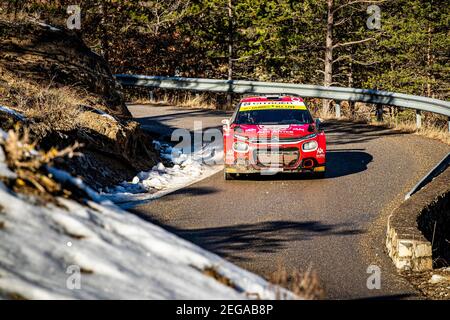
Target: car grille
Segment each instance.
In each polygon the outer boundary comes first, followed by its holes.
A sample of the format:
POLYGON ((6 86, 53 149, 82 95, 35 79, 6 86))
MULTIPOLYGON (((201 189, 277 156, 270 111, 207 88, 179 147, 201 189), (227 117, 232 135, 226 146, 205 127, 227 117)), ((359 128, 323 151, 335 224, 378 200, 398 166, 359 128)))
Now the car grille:
POLYGON ((261 144, 292 143, 298 143, 304 140, 315 137, 317 135, 313 134, 311 134, 306 136, 300 137, 250 137, 249 142, 257 144, 261 144))
POLYGON ((298 148, 285 148, 281 149, 255 149, 254 154, 255 160, 257 165, 261 167, 293 167, 299 159, 300 153, 298 148))

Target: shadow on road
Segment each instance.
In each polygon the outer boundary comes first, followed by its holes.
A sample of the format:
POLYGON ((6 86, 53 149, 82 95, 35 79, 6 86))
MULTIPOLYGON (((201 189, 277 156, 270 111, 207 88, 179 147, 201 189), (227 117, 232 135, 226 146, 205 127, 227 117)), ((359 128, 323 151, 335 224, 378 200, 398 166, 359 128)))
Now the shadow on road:
POLYGON ((323 123, 323 127, 327 136, 327 146, 336 146, 359 143, 364 143, 381 137, 402 135, 407 134, 381 126, 375 126, 364 123, 358 123, 341 120, 331 120, 323 123))
POLYGON ((234 261, 242 261, 249 260, 241 253, 248 252, 250 247, 252 253, 269 253, 281 250, 286 246, 294 241, 306 241, 319 236, 345 236, 365 233, 365 230, 355 229, 350 225, 346 224, 335 224, 337 225, 324 224, 319 221, 306 221, 302 222, 292 221, 271 221, 256 223, 207 228, 191 229, 182 229, 162 223, 154 219, 147 213, 140 212, 138 208, 131 211, 136 214, 144 220, 152 222, 177 235, 225 258, 231 259, 234 261))
MULTIPOLYGON (((367 170, 367 165, 374 159, 371 155, 363 151, 359 151, 358 149, 350 149, 346 150, 343 149, 339 150, 327 150, 326 158, 327 157, 326 163, 327 171, 324 179, 335 178, 357 173, 367 170)), ((317 179, 313 174, 305 173, 301 174, 293 173, 279 173, 271 175, 262 175, 257 173, 257 174, 242 175, 236 179, 239 180, 263 181, 290 180, 302 180, 317 179)))
POLYGON ((327 169, 326 178, 334 178, 348 175, 361 172, 367 170, 367 165, 374 159, 371 155, 367 153, 362 151, 344 150, 328 150, 326 154, 327 169))
POLYGON ((186 187, 176 191, 175 193, 169 194, 165 196, 165 199, 170 199, 172 195, 195 196, 206 195, 218 192, 218 189, 213 187, 186 187))

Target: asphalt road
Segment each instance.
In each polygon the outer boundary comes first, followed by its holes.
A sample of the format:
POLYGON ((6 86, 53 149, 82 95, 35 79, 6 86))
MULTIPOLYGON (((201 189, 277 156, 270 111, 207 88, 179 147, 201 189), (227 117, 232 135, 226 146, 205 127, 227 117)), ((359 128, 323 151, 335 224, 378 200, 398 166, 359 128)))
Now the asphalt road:
MULTIPOLYGON (((439 142, 415 135, 401 133, 381 128, 339 121, 325 122, 325 130, 328 141, 326 178, 320 180, 290 175, 281 175, 224 181, 222 172, 153 202, 141 204, 134 208, 134 212, 219 255, 249 270, 265 276, 276 270, 279 264, 303 270, 311 268, 317 272, 329 299, 365 298, 417 298, 416 292, 404 279, 397 274, 384 252, 384 236, 386 220, 389 209, 401 200, 406 192, 429 170, 450 151, 450 147, 439 142), (375 264, 381 268, 381 289, 369 290, 366 283, 369 276, 367 269, 370 264, 375 264)), ((193 121, 203 120, 204 127, 218 127, 225 114, 206 110, 184 109, 172 107, 128 106, 135 118, 149 130, 162 132, 167 135, 176 127, 193 129, 193 121)))

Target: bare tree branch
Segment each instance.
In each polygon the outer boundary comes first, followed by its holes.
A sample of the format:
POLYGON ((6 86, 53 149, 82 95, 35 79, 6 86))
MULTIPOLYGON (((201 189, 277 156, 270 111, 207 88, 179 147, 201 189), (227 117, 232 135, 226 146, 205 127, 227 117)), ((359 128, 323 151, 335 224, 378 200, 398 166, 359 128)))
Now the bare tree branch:
POLYGON ((332 61, 333 64, 342 60, 347 59, 351 59, 353 58, 349 55, 342 55, 332 61))
POLYGON ((332 61, 332 63, 335 63, 342 60, 346 59, 351 60, 351 62, 356 64, 361 65, 367 66, 372 65, 379 63, 380 63, 380 61, 366 62, 360 61, 353 58, 353 56, 349 55, 342 55, 332 61))
POLYGON ((380 61, 366 62, 364 62, 356 60, 352 60, 353 63, 360 65, 368 66, 380 63, 380 61))
POLYGON ((334 27, 338 26, 345 23, 346 22, 351 20, 351 17, 346 17, 348 18, 344 18, 334 24, 334 27))
POLYGON ((346 46, 355 45, 353 44, 358 44, 374 40, 376 39, 372 37, 373 38, 368 38, 360 40, 347 42, 345 43, 338 43, 334 45, 333 44, 333 49, 336 48, 346 46))
POLYGON ((367 3, 376 4, 380 4, 386 1, 386 0, 373 1, 367 0, 357 0, 353 1, 350 1, 335 8, 332 12, 332 14, 334 14, 341 9, 348 6, 356 4, 367 3))
POLYGON ((232 61, 242 61, 250 59, 254 57, 263 53, 265 52, 263 51, 260 51, 256 52, 250 55, 237 58, 233 58, 232 61))

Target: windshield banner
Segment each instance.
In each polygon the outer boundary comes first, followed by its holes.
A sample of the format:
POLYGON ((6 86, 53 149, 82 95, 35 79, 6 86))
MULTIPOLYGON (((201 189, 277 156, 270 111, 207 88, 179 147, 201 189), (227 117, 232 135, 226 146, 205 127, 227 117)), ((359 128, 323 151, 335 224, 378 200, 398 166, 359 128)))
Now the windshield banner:
POLYGON ((270 101, 272 102, 243 102, 239 110, 241 112, 249 111, 266 110, 274 110, 278 109, 285 110, 306 110, 306 106, 303 102, 281 101, 274 102, 270 101))

